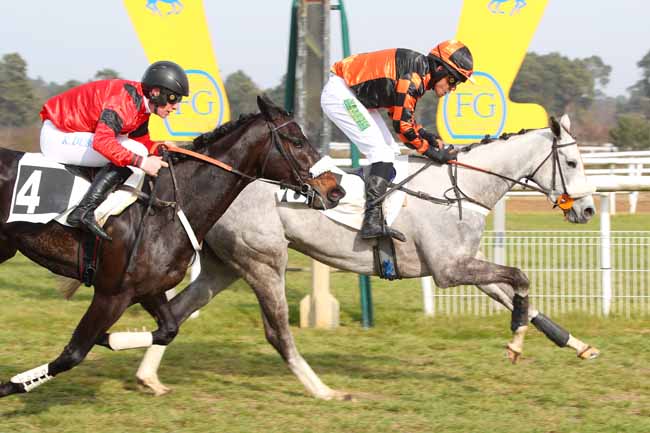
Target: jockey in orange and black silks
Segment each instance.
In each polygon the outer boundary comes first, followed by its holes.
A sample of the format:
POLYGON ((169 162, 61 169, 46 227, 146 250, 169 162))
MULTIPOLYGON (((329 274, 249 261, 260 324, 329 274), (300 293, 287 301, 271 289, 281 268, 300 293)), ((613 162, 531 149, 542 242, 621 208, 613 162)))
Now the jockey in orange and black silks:
POLYGON ((455 158, 453 151, 444 147, 439 136, 427 131, 415 119, 416 102, 429 90, 433 90, 439 98, 454 90, 458 84, 472 79, 473 59, 470 50, 460 41, 448 40, 437 45, 426 55, 407 49, 398 48, 354 55, 332 65, 330 79, 323 90, 321 104, 324 112, 357 146, 372 165, 366 189, 367 203, 361 237, 367 239, 390 235, 398 239, 405 238, 402 234, 385 226, 381 212, 381 201, 375 199, 383 195, 393 171, 394 152, 392 136, 377 113, 377 109, 386 109, 392 121, 394 130, 405 144, 439 163, 445 163, 455 158))

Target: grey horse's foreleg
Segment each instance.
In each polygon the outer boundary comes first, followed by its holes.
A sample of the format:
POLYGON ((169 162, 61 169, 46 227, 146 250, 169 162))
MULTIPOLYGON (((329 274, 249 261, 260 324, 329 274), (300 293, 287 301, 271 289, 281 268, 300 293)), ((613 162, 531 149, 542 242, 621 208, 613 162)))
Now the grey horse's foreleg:
POLYGON ((438 270, 434 274, 434 278, 438 287, 447 287, 461 285, 480 285, 500 283, 510 286, 513 292, 512 301, 511 329, 513 333, 513 339, 507 346, 508 355, 513 363, 517 361, 523 350, 523 343, 528 326, 528 299, 529 281, 527 277, 520 269, 493 263, 473 257, 464 257, 462 258, 450 259, 441 268, 440 264, 432 263, 431 267, 438 270))
POLYGON ((278 352, 285 361, 288 367, 312 395, 317 398, 327 400, 351 400, 350 394, 342 391, 334 390, 324 384, 298 351, 289 326, 289 310, 286 298, 284 274, 286 267, 286 261, 279 269, 269 266, 257 266, 254 273, 249 273, 245 276, 247 281, 251 286, 258 299, 261 309, 266 339, 278 352))
MULTIPOLYGON (((574 349, 578 357, 582 359, 592 359, 597 357, 600 353, 597 349, 582 341, 575 337, 561 326, 545 315, 536 309, 531 305, 529 305, 528 316, 532 324, 550 340, 559 347, 563 348, 568 347, 574 349)), ((512 298, 514 294, 510 286, 503 284, 489 284, 476 286, 490 297, 512 311, 513 307, 512 302, 512 298)))
MULTIPOLYGON (((592 359, 598 357, 600 353, 597 349, 579 340, 558 324, 536 309, 529 304, 528 317, 535 327, 560 348, 569 347, 574 349, 578 357, 582 359, 592 359)), ((513 301, 514 292, 511 286, 504 284, 488 284, 476 286, 490 297, 512 311, 513 309, 513 301)), ((476 256, 477 259, 484 259, 484 255, 479 251, 476 256)))

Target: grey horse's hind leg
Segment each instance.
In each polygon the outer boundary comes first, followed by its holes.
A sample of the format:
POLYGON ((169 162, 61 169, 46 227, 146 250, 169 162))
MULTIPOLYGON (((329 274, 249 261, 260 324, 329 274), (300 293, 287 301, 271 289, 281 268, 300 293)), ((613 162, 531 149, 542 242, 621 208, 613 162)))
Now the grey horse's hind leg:
MULTIPOLYGON (((208 304, 212 298, 238 279, 237 275, 217 258, 206 243, 202 251, 201 272, 198 278, 189 285, 179 294, 168 302, 172 315, 178 326, 182 323, 195 311, 208 304)), ((154 344, 146 352, 136 374, 137 381, 142 386, 151 390, 157 396, 167 394, 171 390, 159 380, 157 372, 167 345, 158 345, 154 344)))
MULTIPOLYGON (((578 357, 582 359, 593 359, 599 356, 600 352, 595 348, 583 342, 572 335, 558 324, 529 304, 528 317, 535 327, 560 348, 569 347, 574 349, 578 357)), ((508 309, 512 311, 513 307, 512 301, 514 294, 511 286, 504 284, 495 284, 476 285, 477 287, 491 298, 498 302, 508 309)), ((481 260, 484 256, 479 252, 476 257, 481 260)))

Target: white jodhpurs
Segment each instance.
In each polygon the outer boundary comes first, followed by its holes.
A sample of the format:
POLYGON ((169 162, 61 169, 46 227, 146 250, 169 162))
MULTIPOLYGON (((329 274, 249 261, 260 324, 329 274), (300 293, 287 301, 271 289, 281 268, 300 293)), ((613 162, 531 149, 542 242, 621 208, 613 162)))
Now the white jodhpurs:
MULTIPOLYGON (((45 120, 42 126, 40 137, 40 146, 42 154, 47 158, 58 163, 75 165, 89 167, 101 167, 111 162, 98 152, 92 148, 92 143, 94 138, 94 134, 89 132, 66 132, 59 130, 50 120, 45 120)), ((148 157, 148 151, 145 145, 141 143, 131 139, 124 135, 117 136, 117 139, 120 144, 127 149, 144 158, 148 157)))
POLYGON ((381 112, 377 109, 367 109, 355 96, 343 79, 331 73, 330 77, 321 94, 321 107, 327 116, 358 148, 366 157, 370 163, 381 162, 393 163, 396 155, 400 152, 394 141, 392 134, 384 122, 381 112))

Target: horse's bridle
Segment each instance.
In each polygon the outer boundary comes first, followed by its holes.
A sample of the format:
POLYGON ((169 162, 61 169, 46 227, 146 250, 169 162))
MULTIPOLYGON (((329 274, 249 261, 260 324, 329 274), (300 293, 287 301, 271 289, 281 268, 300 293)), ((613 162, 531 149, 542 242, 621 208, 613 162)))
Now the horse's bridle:
POLYGON ((560 207, 565 213, 573 206, 574 200, 568 193, 565 178, 559 160, 559 150, 557 149, 573 145, 577 145, 577 141, 562 144, 558 144, 557 137, 554 137, 552 147, 550 153, 540 163, 530 175, 525 179, 535 181, 532 179, 549 158, 552 158, 553 163, 552 170, 552 180, 551 189, 548 191, 541 191, 552 200, 552 195, 556 188, 556 178, 559 173, 562 186, 562 193, 554 202, 554 207, 560 207))
POLYGON ((297 124, 295 120, 291 119, 277 126, 271 122, 265 121, 270 131, 272 144, 288 164, 291 170, 295 180, 297 180, 299 185, 293 185, 264 179, 264 172, 270 156, 270 150, 267 154, 261 169, 259 179, 269 183, 274 183, 293 190, 305 196, 311 204, 316 196, 321 194, 305 181, 305 179, 301 176, 298 162, 291 153, 286 151, 283 147, 281 137, 288 140, 296 140, 278 131, 293 123, 297 124))
MULTIPOLYGON (((287 139, 293 139, 277 131, 290 124, 296 121, 292 119, 278 126, 274 125, 272 122, 266 121, 267 126, 271 134, 271 142, 288 164, 298 185, 264 178, 264 172, 270 156, 270 150, 266 155, 259 176, 251 176, 236 169, 218 160, 188 149, 182 148, 168 144, 160 145, 163 152, 181 153, 203 161, 218 167, 252 181, 257 180, 272 184, 278 185, 283 188, 291 189, 307 197, 310 204, 316 196, 321 194, 312 188, 300 174, 299 164, 293 156, 285 150, 280 139, 280 134, 287 139)), ((176 182, 172 163, 170 163, 170 171, 175 190, 176 188, 176 182)))
POLYGON ((461 200, 467 200, 488 210, 491 209, 484 204, 470 197, 459 188, 457 181, 457 167, 462 167, 494 176, 520 185, 525 188, 537 191, 548 197, 553 203, 555 207, 560 207, 566 216, 575 201, 568 193, 565 178, 560 165, 558 149, 572 145, 577 145, 577 141, 573 141, 568 143, 558 144, 558 138, 554 135, 552 148, 548 155, 544 158, 531 174, 525 177, 525 182, 510 177, 502 174, 454 160, 449 161, 449 175, 452 185, 450 189, 445 192, 444 199, 439 199, 422 192, 409 190, 402 185, 408 180, 434 163, 430 160, 425 166, 399 184, 395 185, 391 185, 391 189, 378 199, 381 199, 398 189, 422 199, 441 204, 447 204, 458 203, 462 218, 462 212, 460 209, 460 204, 461 200), (538 186, 532 185, 528 183, 535 175, 550 157, 553 161, 553 178, 550 191, 538 186), (557 174, 559 174, 562 185, 562 193, 554 201, 553 192, 555 191, 557 174), (452 190, 455 192, 456 199, 447 197, 447 192, 452 190))

